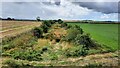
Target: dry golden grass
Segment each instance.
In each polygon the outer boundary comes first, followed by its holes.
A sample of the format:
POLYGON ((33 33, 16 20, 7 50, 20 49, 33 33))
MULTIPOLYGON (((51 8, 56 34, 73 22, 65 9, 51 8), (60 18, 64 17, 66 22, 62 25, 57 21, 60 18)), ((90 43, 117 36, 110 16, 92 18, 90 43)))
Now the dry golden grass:
POLYGON ((33 46, 35 50, 42 48, 44 46, 46 46, 50 44, 50 41, 47 39, 38 39, 38 44, 33 46))
POLYGON ((62 38, 61 37, 66 35, 67 32, 68 31, 63 28, 62 27, 61 29, 59 24, 55 24, 52 26, 52 30, 51 28, 50 33, 54 35, 54 37, 58 38, 62 38))
POLYGON ((1 21, 0 24, 2 24, 0 27, 2 27, 2 30, 7 30, 8 29, 20 27, 24 26, 33 25, 39 25, 39 23, 28 21, 1 21))
POLYGON ((22 33, 31 29, 35 27, 41 26, 39 25, 42 23, 38 22, 26 21, 2 21, 1 23, 0 21, 0 25, 2 23, 1 29, 2 28, 0 32, 0 38, 2 38, 6 36, 12 36, 22 33))
MULTIPOLYGON (((61 60, 53 61, 47 60, 49 61, 34 61, 20 60, 15 60, 14 58, 14 61, 19 62, 23 62, 24 64, 28 64, 36 66, 37 65, 42 65, 45 66, 43 65, 47 66, 51 65, 51 64, 55 66, 68 66, 72 65, 77 66, 85 66, 91 64, 103 64, 103 66, 118 66, 118 58, 114 57, 111 58, 111 56, 107 54, 111 54, 111 55, 115 53, 105 53, 104 55, 102 54, 96 54, 96 56, 94 55, 89 55, 85 57, 71 58, 62 58, 61 60), (91 61, 90 57, 97 57, 100 56, 102 57, 99 59, 92 59, 91 61), (103 57, 105 56, 103 55, 108 56, 107 58, 103 57)), ((7 60, 12 59, 8 57, 4 57, 4 58, 1 59, 1 57, 0 60, 2 60, 4 62, 7 60)))

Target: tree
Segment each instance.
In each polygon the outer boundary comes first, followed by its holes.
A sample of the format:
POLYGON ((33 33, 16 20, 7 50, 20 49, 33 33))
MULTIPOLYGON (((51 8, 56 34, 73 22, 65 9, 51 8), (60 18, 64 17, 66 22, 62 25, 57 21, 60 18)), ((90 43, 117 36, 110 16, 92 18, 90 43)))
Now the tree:
POLYGON ((2 20, 2 17, 0 17, 0 20, 2 20))
POLYGON ((64 22, 60 19, 58 19, 58 23, 60 24, 64 22))
POLYGON ((12 18, 8 17, 7 20, 12 20, 12 18))
POLYGON ((40 21, 40 17, 39 16, 35 19, 38 21, 40 21))

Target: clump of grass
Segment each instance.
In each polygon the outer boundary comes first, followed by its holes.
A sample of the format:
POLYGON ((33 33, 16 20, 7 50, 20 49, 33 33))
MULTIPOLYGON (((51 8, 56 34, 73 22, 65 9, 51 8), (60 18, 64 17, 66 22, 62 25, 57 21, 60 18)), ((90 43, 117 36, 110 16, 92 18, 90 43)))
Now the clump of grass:
POLYGON ((16 50, 18 51, 14 51, 10 53, 13 58, 15 59, 19 59, 33 61, 38 61, 42 60, 41 55, 42 52, 41 51, 31 50, 16 50))
MULTIPOLYGON (((14 38, 11 38, 12 39, 12 41, 10 41, 8 40, 10 42, 1 44, 4 46, 2 48, 3 51, 10 50, 11 48, 19 47, 19 48, 27 48, 27 47, 32 47, 32 45, 36 44, 37 41, 37 38, 33 36, 33 34, 31 32, 27 32, 20 35, 17 35, 17 37, 14 38)), ((7 41, 7 40, 6 41, 7 41)))
POLYGON ((93 64, 89 64, 84 67, 86 68, 99 68, 103 67, 102 64, 94 63, 93 64))
POLYGON ((3 64, 2 68, 6 67, 4 68, 8 67, 6 68, 29 68, 27 67, 31 68, 29 67, 35 67, 27 63, 20 62, 13 60, 15 59, 10 59, 5 61, 1 64, 3 64))

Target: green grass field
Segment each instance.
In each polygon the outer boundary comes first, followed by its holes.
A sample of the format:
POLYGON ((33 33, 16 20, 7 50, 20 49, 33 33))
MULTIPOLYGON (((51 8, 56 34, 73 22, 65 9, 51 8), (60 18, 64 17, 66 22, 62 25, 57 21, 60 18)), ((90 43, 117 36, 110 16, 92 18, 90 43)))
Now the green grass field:
POLYGON ((118 48, 118 24, 87 24, 73 23, 68 23, 71 25, 80 25, 80 26, 86 33, 90 33, 91 37, 98 42, 98 43, 103 44, 108 47, 110 47, 110 49, 115 50, 119 49, 118 48))

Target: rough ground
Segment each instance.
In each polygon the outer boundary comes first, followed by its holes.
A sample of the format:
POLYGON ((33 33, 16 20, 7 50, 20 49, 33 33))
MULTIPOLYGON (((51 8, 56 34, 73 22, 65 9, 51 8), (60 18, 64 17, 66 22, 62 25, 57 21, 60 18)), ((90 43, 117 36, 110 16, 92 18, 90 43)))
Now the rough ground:
MULTIPOLYGON (((101 54, 89 55, 85 57, 71 58, 66 58, 58 60, 50 61, 34 61, 20 60, 14 60, 18 62, 28 63, 28 64, 36 66, 37 65, 41 65, 50 66, 52 64, 54 66, 71 66, 69 65, 76 66, 85 66, 89 64, 97 64, 98 63, 103 65, 104 66, 118 66, 118 57, 117 52, 113 53, 107 53, 101 54)), ((4 61, 9 59, 11 58, 3 57, 5 58, 0 58, 0 62, 2 59, 3 63, 4 61)), ((2 65, 1 63, 0 66, 2 65)))
POLYGON ((2 58, 0 56, 0 68, 2 67, 2 58))

